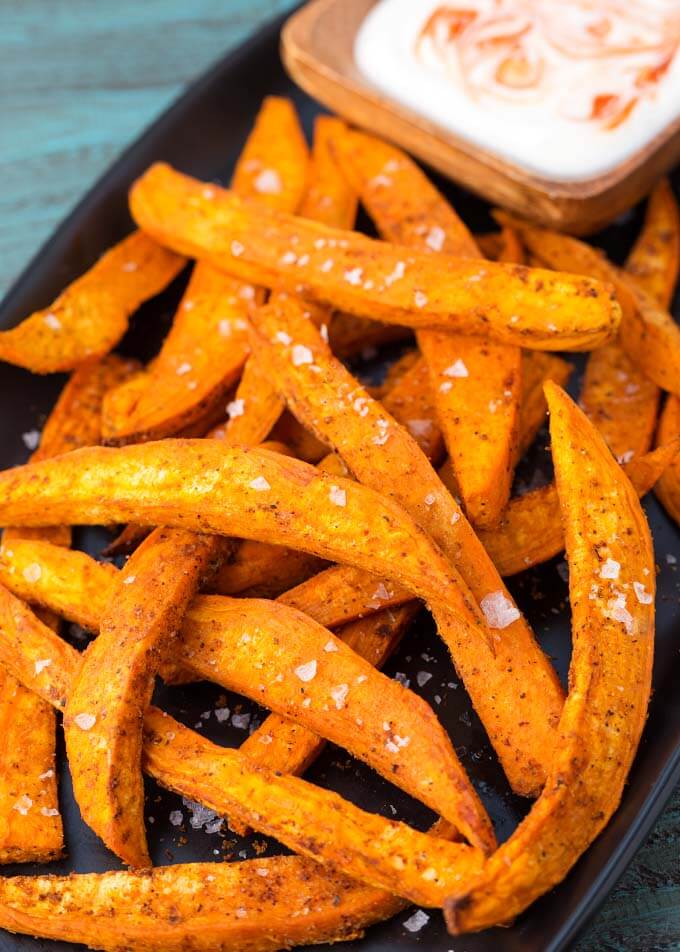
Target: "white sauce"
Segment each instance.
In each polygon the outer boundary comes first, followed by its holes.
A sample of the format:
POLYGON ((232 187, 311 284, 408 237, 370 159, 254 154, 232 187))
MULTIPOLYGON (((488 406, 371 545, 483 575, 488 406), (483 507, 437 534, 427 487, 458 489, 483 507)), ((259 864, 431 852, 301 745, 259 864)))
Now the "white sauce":
POLYGON ((379 0, 362 23, 355 42, 355 59, 364 76, 385 94, 472 143, 540 175, 559 180, 581 180, 607 172, 641 149, 680 114, 680 0, 414 0, 379 0))

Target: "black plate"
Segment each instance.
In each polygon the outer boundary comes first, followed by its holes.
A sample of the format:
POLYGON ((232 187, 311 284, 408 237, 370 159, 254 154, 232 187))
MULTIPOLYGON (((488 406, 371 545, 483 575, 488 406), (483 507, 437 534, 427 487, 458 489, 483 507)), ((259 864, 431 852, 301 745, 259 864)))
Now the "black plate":
MULTIPOLYGON (((99 254, 131 228, 125 196, 129 185, 153 160, 163 159, 196 176, 225 182, 263 96, 274 93, 293 96, 308 130, 319 108, 288 81, 277 54, 280 19, 212 68, 119 159, 38 254, 0 307, 0 327, 11 327, 33 310, 45 306, 65 285, 92 264, 99 254)), ((563 884, 537 903, 512 927, 454 941, 456 949, 471 952, 565 949, 609 891, 645 837, 680 777, 680 665, 677 648, 678 575, 665 554, 680 552, 680 535, 651 496, 646 505, 655 538, 659 566, 658 651, 650 716, 622 806, 606 830, 563 884)), ((529 805, 510 793, 474 712, 426 615, 421 617, 386 670, 391 675, 402 671, 442 717, 488 808, 501 839, 506 839, 529 805), (421 688, 416 681, 420 670, 433 675, 421 688)), ((278 848, 259 837, 244 839, 190 828, 189 813, 178 798, 148 783, 147 816, 153 859, 156 864, 248 858, 264 846, 273 852, 278 848), (172 826, 168 814, 181 808, 183 828, 172 826)), ((41 425, 64 380, 58 376, 40 378, 3 364, 0 379, 0 466, 21 464, 27 457, 21 434, 41 425)), ((567 589, 558 560, 513 580, 512 589, 564 679, 570 661, 569 624, 565 604, 567 589)), ((309 772, 310 779, 333 788, 368 809, 392 815, 391 804, 403 818, 422 828, 431 820, 426 811, 339 749, 329 748, 309 772)), ((62 769, 61 795, 69 859, 46 867, 4 867, 3 873, 99 871, 121 866, 82 823, 73 801, 67 769, 62 769)), ((222 690, 203 684, 181 689, 159 689, 157 702, 216 742, 238 745, 245 734, 231 723, 219 723, 212 713, 222 690)), ((365 952, 424 948, 444 952, 454 947, 438 912, 433 912, 427 925, 415 935, 402 928, 408 912, 370 930, 365 940, 347 946, 365 952)), ((146 359, 156 351, 167 328, 182 281, 142 310, 122 345, 125 351, 146 359)), ((615 258, 621 258, 639 225, 639 210, 603 233, 602 242, 615 258)), ((467 221, 477 229, 491 226, 485 205, 471 196, 440 181, 467 221)), ((68 950, 75 946, 0 934, 1 950, 68 950)), ((93 554, 101 549, 103 532, 85 529, 76 541, 93 554)), ((251 702, 231 696, 227 706, 252 715, 252 724, 263 716, 251 702)), ((527 474, 549 462, 540 437, 527 474)), ((84 644, 77 632, 70 632, 75 643, 84 644)))

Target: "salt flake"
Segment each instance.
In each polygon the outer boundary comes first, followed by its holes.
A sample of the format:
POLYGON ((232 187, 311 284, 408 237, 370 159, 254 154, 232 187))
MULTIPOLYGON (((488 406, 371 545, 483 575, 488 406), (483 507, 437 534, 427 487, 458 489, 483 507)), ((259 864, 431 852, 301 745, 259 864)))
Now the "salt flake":
POLYGON ((504 629, 520 618, 520 612, 512 603, 500 590, 486 595, 481 599, 480 606, 484 614, 489 627, 495 629, 504 629))
POLYGON ((254 180, 254 186, 257 191, 263 194, 280 194, 282 190, 282 183, 281 178, 277 171, 273 169, 263 169, 254 180))
POLYGON ((608 557, 602 565, 600 571, 600 577, 604 579, 609 579, 614 580, 618 579, 620 571, 620 563, 608 557))
POLYGON ((233 419, 237 417, 243 416, 245 402, 243 398, 238 398, 228 403, 226 408, 229 419, 233 419))
POLYGON ((332 503, 338 506, 342 507, 346 506, 346 491, 335 485, 331 485, 329 492, 329 498, 332 503))
POLYGON ((469 376, 467 368, 462 359, 459 358, 451 365, 442 372, 446 376, 456 378, 464 378, 469 376))
POLYGON ((37 563, 31 563, 25 567, 22 573, 26 581, 33 583, 37 582, 41 577, 42 573, 41 566, 37 563))
POLYGON ((646 591, 646 585, 637 581, 633 581, 633 586, 636 597, 641 604, 651 604, 654 600, 652 594, 646 591))
POLYGON ((267 491, 271 489, 271 486, 264 476, 259 476, 250 482, 249 486, 257 491, 267 491))
POLYGON ((292 356, 292 362, 294 366, 299 366, 313 363, 313 355, 311 350, 303 344, 296 344, 292 349, 291 358, 292 356))
POLYGON ((88 731, 96 724, 96 716, 88 713, 80 713, 73 718, 74 722, 78 727, 84 731, 88 731))
POLYGON ((403 923, 404 927, 409 931, 414 933, 420 931, 429 921, 430 917, 427 913, 420 909, 419 909, 403 923))
POLYGON ((309 682, 316 676, 317 670, 317 661, 314 659, 295 668, 295 674, 302 682, 309 682))

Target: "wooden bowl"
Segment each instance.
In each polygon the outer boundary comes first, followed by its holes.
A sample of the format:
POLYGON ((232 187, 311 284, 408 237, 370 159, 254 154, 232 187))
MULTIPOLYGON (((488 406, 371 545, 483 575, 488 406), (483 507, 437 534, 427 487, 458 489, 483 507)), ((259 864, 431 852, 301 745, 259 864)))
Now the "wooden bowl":
POLYGON ((361 22, 377 0, 313 0, 289 18, 282 32, 282 55, 289 74, 305 91, 344 118, 402 147, 447 176, 490 201, 551 227, 577 234, 586 234, 601 228, 648 193, 654 182, 680 159, 680 117, 634 155, 607 173, 576 182, 553 181, 535 174, 461 138, 388 97, 369 83, 356 67, 353 52, 354 40, 361 22))

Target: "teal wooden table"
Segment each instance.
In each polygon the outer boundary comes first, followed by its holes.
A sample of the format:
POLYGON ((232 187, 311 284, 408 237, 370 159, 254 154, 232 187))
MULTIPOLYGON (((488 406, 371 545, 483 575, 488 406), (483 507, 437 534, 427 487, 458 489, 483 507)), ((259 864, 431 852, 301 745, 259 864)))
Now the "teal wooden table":
MULTIPOLYGON (((186 83, 230 47, 238 43, 260 23, 293 5, 292 0, 142 0, 0 0, 0 296, 74 203, 128 142, 174 99, 186 83)), ((641 952, 668 952, 680 949, 680 795, 679 791, 635 860, 576 947, 579 952, 634 950, 641 952)))

